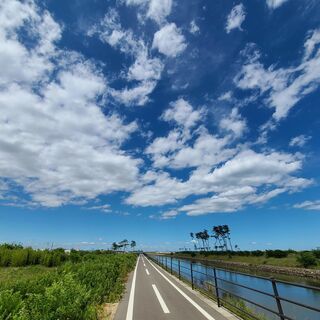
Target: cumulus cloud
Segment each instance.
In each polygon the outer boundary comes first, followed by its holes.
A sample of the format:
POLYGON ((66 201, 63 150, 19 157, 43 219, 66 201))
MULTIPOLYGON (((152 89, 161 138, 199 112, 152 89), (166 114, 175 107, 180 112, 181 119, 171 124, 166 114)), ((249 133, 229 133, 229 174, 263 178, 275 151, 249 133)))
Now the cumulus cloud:
POLYGON ((313 201, 305 201, 301 203, 295 204, 294 207, 295 208, 307 210, 311 210, 320 211, 320 200, 317 200, 313 201))
POLYGON ((193 108, 190 104, 189 102, 182 98, 179 99, 171 103, 169 108, 163 113, 162 118, 163 120, 168 121, 172 121, 176 122, 179 126, 182 126, 187 129, 192 128, 198 122, 202 119, 205 113, 203 109, 195 110, 193 108))
POLYGON ((170 15, 172 7, 172 0, 165 0, 161 1, 155 0, 150 0, 149 3, 148 11, 147 12, 147 16, 155 21, 160 24, 160 23, 164 22, 166 17, 170 15))
POLYGON ((247 90, 256 90, 265 97, 265 101, 268 106, 275 109, 273 117, 277 122, 286 117, 291 109, 304 97, 318 88, 320 84, 320 51, 319 47, 320 39, 320 30, 314 30, 308 35, 304 45, 304 53, 299 65, 286 68, 276 68, 273 64, 267 68, 259 61, 261 55, 256 51, 250 55, 247 63, 243 66, 241 71, 234 80, 236 84, 240 89, 247 90))
POLYGON ((144 41, 134 35, 132 30, 126 30, 122 28, 119 15, 115 9, 111 9, 104 17, 101 22, 93 26, 88 32, 88 36, 98 35, 101 41, 120 51, 134 60, 133 64, 122 72, 125 74, 125 78, 130 84, 121 89, 116 89, 110 88, 109 93, 116 101, 128 106, 138 105, 139 106, 145 105, 149 100, 149 96, 153 91, 161 77, 162 72, 164 67, 162 61, 158 58, 154 58, 150 56, 148 47, 144 41))
POLYGON ((56 44, 61 35, 61 28, 46 11, 42 11, 31 1, 23 2, 11 0, 2 2, 0 30, 0 65, 8 64, 11 55, 15 61, 10 70, 3 69, 0 76, 1 85, 0 92, 0 177, 24 191, 32 204, 53 207, 71 203, 83 203, 100 195, 120 190, 130 190, 137 185, 137 181, 139 161, 127 155, 120 147, 137 128, 137 124, 133 122, 125 124, 123 119, 115 113, 104 114, 102 110, 103 94, 107 90, 106 81, 94 64, 87 61, 79 54, 57 49, 56 44), (32 47, 17 36, 17 30, 22 28, 34 38, 32 47))
POLYGON ((146 153, 152 155, 154 166, 159 168, 166 167, 177 169, 192 167, 207 166, 212 166, 220 163, 231 157, 236 151, 236 149, 228 148, 227 145, 229 141, 228 138, 218 138, 217 136, 211 135, 205 131, 202 131, 198 136, 193 143, 186 143, 186 140, 180 139, 182 140, 175 141, 175 144, 170 144, 170 134, 168 137, 155 139, 153 143, 147 148, 146 153))
POLYGON ((196 110, 191 106, 189 102, 181 98, 170 104, 169 108, 161 115, 161 119, 175 125, 174 129, 169 132, 167 136, 163 137, 157 137, 146 149, 146 154, 153 156, 154 165, 158 167, 168 166, 171 161, 168 156, 170 154, 183 148, 190 137, 190 131, 197 123, 201 121, 205 114, 202 108, 196 110))
POLYGON ((311 138, 312 137, 304 135, 301 135, 297 136, 291 139, 289 144, 291 147, 295 147, 295 146, 299 147, 303 147, 311 138))
POLYGON ((247 128, 246 121, 242 119, 238 112, 238 108, 233 108, 231 112, 228 116, 222 118, 219 124, 220 128, 227 131, 232 132, 233 134, 236 138, 241 137, 247 128))
POLYGON ((175 57, 182 53, 186 49, 187 45, 185 41, 185 37, 182 35, 181 30, 177 27, 175 23, 167 24, 155 33, 153 40, 152 48, 157 49, 161 53, 169 57, 175 57))
POLYGON ((294 155, 285 153, 271 152, 258 153, 252 150, 249 149, 241 151, 218 166, 214 166, 213 171, 210 166, 200 167, 193 171, 187 180, 182 180, 172 177, 167 173, 162 171, 158 172, 153 172, 152 179, 148 180, 147 184, 135 190, 126 200, 126 203, 143 206, 158 205, 174 203, 191 195, 206 195, 213 192, 213 196, 202 198, 189 205, 182 206, 178 211, 183 211, 190 215, 195 215, 218 212, 233 211, 239 210, 245 206, 252 204, 262 203, 284 192, 294 192, 310 185, 312 181, 294 176, 294 173, 298 172, 302 165, 302 161, 299 155, 294 155))
POLYGON ((242 30, 241 26, 244 21, 246 16, 245 9, 242 3, 241 4, 234 6, 228 16, 227 19, 226 27, 225 28, 227 33, 229 33, 234 29, 239 29, 241 32, 242 30))
POLYGON ((162 1, 156 0, 126 0, 125 3, 130 6, 131 5, 139 6, 143 11, 143 19, 148 18, 153 20, 159 24, 165 22, 167 16, 169 16, 171 12, 172 8, 172 0, 160 0, 162 1))
POLYGON ((234 154, 234 150, 228 148, 229 138, 222 138, 209 134, 207 130, 202 126, 199 127, 195 126, 205 118, 205 113, 203 108, 195 109, 185 100, 181 98, 171 103, 169 108, 162 114, 161 119, 167 121, 175 126, 165 137, 157 137, 145 150, 146 154, 151 156, 154 167, 160 168, 167 167, 178 169, 202 166, 214 165, 226 159, 234 154))
MULTIPOLYGON (((153 163, 140 173, 142 162, 126 150, 125 144, 139 127, 136 121, 129 122, 106 106, 107 97, 126 105, 144 105, 160 79, 164 65, 160 58, 152 55, 146 41, 121 26, 120 18, 116 11, 110 10, 103 20, 89 31, 90 36, 97 35, 105 43, 124 54, 130 63, 121 72, 121 79, 127 83, 120 89, 114 89, 94 62, 86 60, 81 54, 59 49, 58 44, 62 34, 62 29, 49 13, 37 7, 33 1, 4 0, 1 5, 0 28, 0 199, 14 204, 21 205, 56 207, 65 204, 74 204, 86 206, 89 201, 103 195, 119 191, 127 192, 126 204, 142 206, 159 206, 176 203, 191 196, 199 196, 197 200, 161 214, 160 219, 170 219, 185 211, 189 216, 217 212, 232 212, 250 205, 262 203, 285 192, 297 192, 313 182, 298 176, 303 160, 302 154, 284 153, 266 149, 258 151, 251 149, 249 145, 235 145, 235 138, 241 137, 248 127, 236 107, 222 118, 216 133, 210 132, 204 125, 205 113, 202 107, 195 108, 185 99, 181 98, 171 103, 159 118, 171 126, 168 133, 153 139, 144 150, 144 154, 153 163), (26 32, 32 41, 24 42, 25 38, 17 36, 20 31, 26 32), (181 176, 173 170, 186 169, 181 176)), ((257 89, 271 103, 275 103, 277 95, 291 85, 303 95, 314 90, 318 83, 315 74, 318 62, 320 37, 318 31, 313 31, 306 39, 304 56, 299 66, 285 69, 265 68, 260 62, 258 56, 248 62, 237 79, 237 85, 242 89, 257 89)), ((171 1, 160 2, 139 0, 127 0, 128 4, 145 6, 147 16, 163 26, 154 36, 153 47, 168 57, 175 57, 183 52, 187 46, 184 36, 174 23, 168 24, 165 20, 171 9, 171 1)), ((91 206, 86 209, 110 212, 109 204, 91 206)), ((292 140, 292 145, 299 146, 305 139, 300 136, 292 140)), ((231 93, 221 97, 224 101, 232 99, 231 93)))
POLYGON ((289 0, 266 0, 267 6, 271 9, 275 9, 279 7, 283 4, 289 0))

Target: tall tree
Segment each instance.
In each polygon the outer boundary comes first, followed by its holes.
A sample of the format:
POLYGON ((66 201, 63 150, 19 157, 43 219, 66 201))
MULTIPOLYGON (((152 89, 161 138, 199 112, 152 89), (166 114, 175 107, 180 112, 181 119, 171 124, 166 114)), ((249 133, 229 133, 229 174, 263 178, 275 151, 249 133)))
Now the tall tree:
POLYGON ((195 252, 197 249, 196 240, 194 238, 194 233, 192 232, 191 231, 190 236, 192 239, 192 240, 194 247, 195 252))
POLYGON ((132 249, 133 250, 136 246, 136 241, 132 240, 130 245, 132 249))
POLYGON ((208 251, 210 247, 209 243, 209 239, 210 237, 208 233, 208 230, 205 229, 202 233, 202 236, 206 245, 206 248, 204 248, 208 251))
POLYGON ((120 241, 118 245, 118 246, 123 248, 123 251, 125 251, 127 246, 129 245, 129 243, 127 239, 123 239, 125 240, 120 241))
POLYGON ((228 239, 230 247, 230 250, 233 251, 233 249, 231 241, 230 232, 231 232, 229 226, 227 225, 223 225, 223 231, 226 238, 228 239))

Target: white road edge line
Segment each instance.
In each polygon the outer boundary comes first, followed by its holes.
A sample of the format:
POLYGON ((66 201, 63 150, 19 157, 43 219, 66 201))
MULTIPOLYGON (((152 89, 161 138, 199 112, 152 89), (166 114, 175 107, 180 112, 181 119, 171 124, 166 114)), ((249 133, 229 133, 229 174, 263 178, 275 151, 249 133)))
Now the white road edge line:
POLYGON ((140 255, 137 260, 136 266, 134 271, 132 283, 130 293, 129 299, 127 312, 126 319, 127 320, 132 320, 133 318, 133 313, 134 299, 135 287, 136 279, 137 269, 140 257, 140 255))
POLYGON ((178 291, 181 295, 195 307, 206 319, 211 320, 217 320, 214 318, 208 313, 200 306, 185 293, 170 280, 160 271, 159 271, 157 267, 153 266, 155 265, 149 261, 150 260, 146 258, 146 259, 155 270, 166 280, 178 291))
POLYGON ((170 313, 170 312, 162 297, 155 284, 152 284, 152 286, 157 298, 158 298, 160 304, 164 313, 166 314, 170 313))
POLYGON ((145 270, 147 274, 147 275, 151 275, 150 274, 147 268, 145 270))

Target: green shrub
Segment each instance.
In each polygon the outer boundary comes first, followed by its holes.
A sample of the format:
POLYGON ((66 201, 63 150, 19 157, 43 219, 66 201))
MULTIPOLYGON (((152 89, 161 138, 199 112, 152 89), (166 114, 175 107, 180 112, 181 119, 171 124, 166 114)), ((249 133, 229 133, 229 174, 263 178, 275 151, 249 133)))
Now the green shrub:
POLYGON ((15 250, 12 250, 11 262, 10 265, 16 267, 24 266, 28 265, 28 261, 29 251, 26 249, 19 249, 15 250))
POLYGON ((266 257, 269 258, 273 257, 276 258, 284 258, 288 256, 288 251, 278 250, 279 249, 275 250, 266 250, 266 257))
POLYGON ((252 251, 251 254, 253 256, 259 257, 257 256, 263 256, 264 254, 264 252, 260 250, 254 250, 256 251, 252 251))
MULTIPOLYGON (((110 254, 82 252, 78 254, 82 258, 82 263, 77 263, 67 262, 50 272, 40 276, 35 273, 34 279, 19 279, 12 283, 0 283, 0 320, 81 320, 93 320, 97 319, 97 306, 104 302, 114 302, 119 300, 124 289, 124 285, 125 279, 129 271, 133 269, 136 261, 136 255, 130 254, 110 254)), ((54 251, 41 252, 41 256, 50 259, 50 264, 62 262, 64 258, 64 253, 53 250, 54 251)))
POLYGON ((65 274, 61 279, 55 282, 45 290, 44 294, 31 294, 25 301, 19 315, 23 320, 44 320, 67 319, 81 320, 90 319, 95 319, 95 310, 89 305, 90 291, 76 280, 72 274, 65 274))
POLYGON ((304 267, 305 268, 306 268, 317 265, 317 261, 314 255, 310 252, 301 252, 297 258, 297 263, 298 261, 299 265, 304 267))
POLYGON ((22 299, 20 293, 18 292, 13 292, 13 290, 3 290, 5 291, 0 291, 0 319, 2 320, 11 319, 17 312, 20 308, 22 303, 22 299))
POLYGON ((318 250, 313 250, 312 252, 314 256, 318 259, 320 259, 320 249, 316 249, 318 250))
POLYGON ((12 253, 13 251, 4 247, 2 248, 0 248, 0 264, 2 267, 6 267, 10 265, 11 263, 12 257, 12 253))

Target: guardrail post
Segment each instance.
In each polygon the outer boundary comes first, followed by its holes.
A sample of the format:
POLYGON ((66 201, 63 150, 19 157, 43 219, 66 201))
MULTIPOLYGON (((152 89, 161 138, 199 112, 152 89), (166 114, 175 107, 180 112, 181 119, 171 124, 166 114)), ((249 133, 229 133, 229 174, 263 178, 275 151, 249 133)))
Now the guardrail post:
POLYGON ((166 264, 165 262, 166 272, 168 270, 167 259, 167 257, 165 257, 166 264))
POLYGON ((190 269, 191 281, 192 289, 194 289, 194 285, 193 274, 193 265, 191 260, 190 263, 190 269))
POLYGON ((279 297, 278 291, 275 279, 271 278, 272 288, 273 286, 274 295, 277 305, 279 314, 279 318, 282 320, 286 320, 285 319, 282 306, 281 301, 279 297))
POLYGON ((213 268, 214 274, 215 287, 217 302, 218 307, 221 307, 220 299, 219 295, 218 284, 216 272, 216 268, 213 268))
POLYGON ((170 265, 171 271, 171 275, 173 273, 172 270, 172 255, 171 258, 170 265))
POLYGON ((180 267, 180 259, 178 259, 178 270, 179 280, 181 280, 181 276, 180 267))

